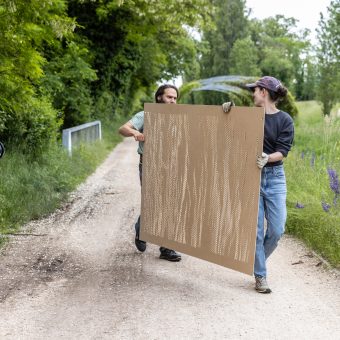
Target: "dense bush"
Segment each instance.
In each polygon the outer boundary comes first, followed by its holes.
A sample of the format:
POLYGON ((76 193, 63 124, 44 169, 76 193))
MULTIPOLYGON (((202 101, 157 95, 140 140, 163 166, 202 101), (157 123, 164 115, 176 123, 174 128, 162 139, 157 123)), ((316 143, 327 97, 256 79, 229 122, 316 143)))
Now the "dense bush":
POLYGON ((66 8, 65 1, 57 0, 52 2, 35 0, 25 1, 16 1, 4 0, 0 6, 1 19, 0 24, 0 70, 1 74, 0 81, 1 92, 0 97, 0 108, 1 114, 0 133, 2 140, 13 145, 21 145, 25 152, 37 152, 54 141, 59 127, 59 123, 56 110, 53 106, 49 97, 39 92, 40 80, 44 76, 43 68, 47 61, 42 52, 45 45, 51 48, 62 39, 70 34, 74 26, 74 20, 68 17, 65 13, 66 8))

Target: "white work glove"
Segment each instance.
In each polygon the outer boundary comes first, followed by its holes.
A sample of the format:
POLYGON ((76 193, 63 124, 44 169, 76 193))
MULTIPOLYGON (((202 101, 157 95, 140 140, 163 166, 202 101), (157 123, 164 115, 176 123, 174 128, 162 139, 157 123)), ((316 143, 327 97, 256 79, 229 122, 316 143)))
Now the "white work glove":
POLYGON ((269 157, 269 155, 263 152, 262 151, 262 155, 257 157, 257 161, 256 162, 258 167, 261 169, 267 164, 269 157))
POLYGON ((229 101, 231 102, 226 102, 222 104, 222 108, 225 113, 226 113, 230 112, 231 108, 236 105, 234 103, 233 101, 229 101))

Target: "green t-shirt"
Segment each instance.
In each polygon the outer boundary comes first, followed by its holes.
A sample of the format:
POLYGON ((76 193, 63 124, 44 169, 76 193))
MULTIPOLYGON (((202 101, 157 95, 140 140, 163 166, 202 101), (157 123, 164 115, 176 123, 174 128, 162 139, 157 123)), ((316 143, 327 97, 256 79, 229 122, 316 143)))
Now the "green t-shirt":
MULTIPOLYGON (((135 129, 142 133, 143 133, 144 119, 144 111, 140 111, 133 116, 129 122, 130 122, 135 129)), ((139 142, 138 150, 136 151, 140 154, 143 154, 143 150, 144 142, 139 142)))

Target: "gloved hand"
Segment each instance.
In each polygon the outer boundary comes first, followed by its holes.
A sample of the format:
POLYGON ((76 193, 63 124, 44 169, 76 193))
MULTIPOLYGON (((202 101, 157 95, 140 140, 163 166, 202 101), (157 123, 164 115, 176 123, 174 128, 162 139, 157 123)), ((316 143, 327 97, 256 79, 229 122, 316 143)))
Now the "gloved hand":
POLYGON ((231 109, 231 107, 235 106, 234 102, 232 101, 228 102, 226 102, 222 104, 222 108, 225 113, 228 113, 231 109))
POLYGON ((269 155, 263 152, 262 151, 262 155, 257 157, 257 161, 256 162, 258 167, 261 169, 267 164, 269 157, 269 155))

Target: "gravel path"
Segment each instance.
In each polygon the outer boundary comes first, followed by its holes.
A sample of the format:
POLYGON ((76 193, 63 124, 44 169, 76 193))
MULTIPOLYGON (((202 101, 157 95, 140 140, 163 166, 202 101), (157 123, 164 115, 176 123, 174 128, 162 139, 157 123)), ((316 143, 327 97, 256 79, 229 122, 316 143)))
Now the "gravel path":
POLYGON ((161 339, 165 337, 183 339, 340 339, 340 272, 328 269, 302 244, 291 237, 285 236, 269 262, 269 282, 274 293, 267 295, 255 293, 253 279, 249 276, 185 255, 180 263, 172 263, 158 259, 158 246, 149 244, 146 252, 142 254, 135 249, 133 241, 133 224, 139 212, 140 190, 138 179, 136 145, 131 139, 127 139, 117 146, 107 159, 87 181, 77 189, 64 207, 47 218, 30 223, 22 232, 28 235, 14 237, 0 253, 0 339, 161 339))

